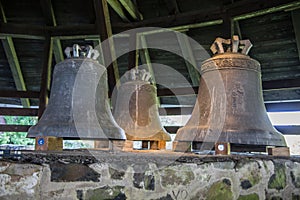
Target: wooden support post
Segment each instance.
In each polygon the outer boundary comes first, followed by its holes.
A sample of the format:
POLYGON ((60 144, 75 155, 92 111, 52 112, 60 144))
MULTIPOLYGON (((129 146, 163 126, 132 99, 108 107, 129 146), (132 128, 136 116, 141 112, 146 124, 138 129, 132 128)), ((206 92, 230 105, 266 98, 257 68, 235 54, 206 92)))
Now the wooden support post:
POLYGON ((44 58, 43 64, 43 68, 41 78, 40 94, 39 101, 39 111, 38 115, 39 119, 40 119, 48 103, 48 91, 50 90, 51 74, 52 62, 52 58, 53 40, 49 37, 47 37, 45 41, 44 50, 44 55, 43 60, 44 58))
POLYGON ((142 20, 143 18, 142 14, 139 12, 135 4, 132 4, 134 3, 130 0, 119 0, 120 2, 128 12, 133 19, 137 21, 142 20))
POLYGON ((159 144, 158 146, 159 141, 150 141, 150 150, 158 150, 159 148, 159 144))
POLYGON ((290 151, 289 147, 268 147, 267 150, 268 155, 277 156, 290 156, 290 151))
POLYGON ((135 141, 125 140, 124 144, 123 151, 132 151, 133 149, 133 142, 135 141))
POLYGON ((123 8, 122 6, 119 2, 118 0, 107 0, 108 3, 113 9, 121 18, 122 20, 126 22, 130 22, 130 21, 127 17, 124 11, 123 12, 123 8))
POLYGON ((236 29, 236 33, 239 37, 240 40, 242 40, 242 33, 240 28, 239 21, 234 21, 235 29, 236 29))
POLYGON ((230 155, 230 143, 222 142, 219 142, 215 143, 215 155, 230 155))
POLYGON ((115 152, 119 152, 123 150, 125 141, 123 140, 110 140, 109 150, 115 152))
POLYGON ((149 149, 149 141, 142 141, 142 149, 149 149))
POLYGON ((230 17, 228 13, 226 13, 225 15, 224 13, 223 20, 223 25, 222 29, 223 27, 222 33, 223 31, 222 37, 225 39, 230 39, 234 34, 234 20, 230 17))
POLYGON ((108 39, 108 42, 104 42, 101 47, 103 52, 104 58, 104 62, 108 64, 108 62, 112 61, 112 64, 109 64, 108 69, 107 67, 108 72, 109 88, 109 95, 110 97, 115 86, 119 87, 119 73, 116 58, 114 46, 114 42, 112 36, 112 32, 109 13, 107 2, 106 0, 94 0, 94 6, 96 17, 96 24, 97 30, 100 36, 101 41, 106 41, 104 40, 108 39))
MULTIPOLYGON (((54 11, 53 9, 52 2, 51 0, 40 0, 40 2, 46 23, 48 26, 52 26, 56 27, 57 25, 57 24, 54 11)), ((56 63, 58 63, 64 60, 64 58, 61 44, 60 39, 56 38, 53 38, 53 51, 56 63)))
MULTIPOLYGON (((16 88, 17 90, 26 91, 26 85, 23 76, 19 61, 17 55, 14 44, 12 38, 13 37, 7 36, 6 39, 1 39, 2 44, 12 73, 13 78, 15 82, 16 88)), ((0 1, 0 6, 1 18, 4 23, 7 23, 7 21, 4 10, 0 1)), ((21 102, 24 107, 30 107, 30 103, 29 99, 25 98, 21 98, 21 102)))
POLYGON ((137 37, 136 33, 133 33, 133 34, 129 36, 129 49, 134 49, 134 50, 129 52, 128 55, 128 70, 133 69, 131 68, 136 68, 137 52, 136 48, 137 42, 137 37))
POLYGON ((36 140, 35 150, 42 151, 62 151, 63 149, 63 138, 51 137, 37 137, 36 140))
POLYGON ((295 34, 295 36, 297 44, 298 53, 299 59, 300 61, 300 9, 296 9, 298 10, 294 10, 291 12, 292 16, 293 25, 295 34))
POLYGON ((94 148, 97 149, 104 149, 108 150, 109 148, 109 140, 95 140, 94 143, 94 148))
POLYGON ((146 38, 142 33, 140 36, 139 34, 142 50, 139 50, 139 54, 142 62, 143 64, 147 64, 149 73, 151 74, 152 80, 153 85, 156 85, 155 75, 153 69, 150 56, 149 51, 147 45, 146 38))
POLYGON ((198 66, 194 57, 193 51, 190 44, 188 36, 180 33, 178 33, 176 34, 183 57, 184 56, 187 69, 189 73, 192 83, 194 86, 199 85, 200 75, 197 69, 198 66))

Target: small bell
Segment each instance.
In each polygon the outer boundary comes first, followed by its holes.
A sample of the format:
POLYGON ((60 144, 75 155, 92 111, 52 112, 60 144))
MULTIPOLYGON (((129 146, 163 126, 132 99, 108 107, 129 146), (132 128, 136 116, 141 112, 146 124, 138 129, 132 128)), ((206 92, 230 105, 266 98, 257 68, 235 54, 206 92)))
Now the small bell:
POLYGON ((144 70, 131 69, 130 71, 126 73, 126 82, 122 84, 119 88, 117 95, 115 109, 113 110, 113 114, 117 122, 125 131, 127 139, 133 141, 139 141, 150 142, 150 149, 165 149, 166 142, 171 140, 170 136, 163 127, 160 122, 156 98, 157 98, 156 87, 152 85, 149 81, 151 77, 149 73, 144 70))

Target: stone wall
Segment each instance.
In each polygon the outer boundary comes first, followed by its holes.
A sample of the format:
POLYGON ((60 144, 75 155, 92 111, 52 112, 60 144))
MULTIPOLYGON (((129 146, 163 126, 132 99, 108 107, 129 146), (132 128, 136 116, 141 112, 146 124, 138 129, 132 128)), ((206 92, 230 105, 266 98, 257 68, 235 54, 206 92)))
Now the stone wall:
POLYGON ((267 199, 273 200, 282 199, 300 199, 300 160, 296 158, 278 158, 267 156, 203 156, 190 154, 178 155, 174 153, 140 153, 117 153, 102 152, 97 156, 84 152, 76 153, 69 152, 65 153, 42 154, 36 153, 23 153, 21 158, 15 159, 7 159, 0 161, 0 199, 85 199, 127 199, 134 200, 151 199, 155 200, 208 199, 214 200, 219 199, 225 200, 230 199, 246 200, 267 199))

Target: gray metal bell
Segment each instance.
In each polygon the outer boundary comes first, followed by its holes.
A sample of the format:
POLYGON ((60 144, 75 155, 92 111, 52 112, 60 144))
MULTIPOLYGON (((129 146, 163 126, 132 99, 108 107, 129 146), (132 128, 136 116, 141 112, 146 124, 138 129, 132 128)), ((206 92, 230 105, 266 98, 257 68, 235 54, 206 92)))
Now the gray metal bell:
POLYGON ((232 40, 225 40, 221 38, 217 38, 211 49, 216 55, 209 59, 203 62, 201 69, 201 79, 197 101, 191 117, 187 124, 177 132, 174 144, 176 144, 173 148, 177 151, 182 151, 183 142, 193 142, 193 148, 197 150, 208 150, 212 148, 214 143, 221 142, 230 143, 232 147, 233 151, 265 151, 267 146, 286 146, 285 140, 282 134, 277 131, 272 125, 269 119, 263 102, 260 67, 259 62, 247 56, 247 54, 252 45, 249 40, 245 40, 239 41, 238 37, 234 36, 232 40), (222 44, 231 45, 226 52, 222 44))
POLYGON ((87 57, 80 56, 80 47, 74 44, 74 48, 67 48, 65 52, 68 58, 62 62, 58 63, 55 67, 53 75, 53 81, 49 103, 43 115, 37 124, 29 129, 27 137, 52 136, 67 139, 93 139, 126 140, 124 130, 119 127, 115 121, 110 110, 107 92, 107 79, 106 68, 98 63, 95 59, 98 57, 99 53, 90 47, 86 48, 87 52, 82 51, 82 55, 87 55, 87 57), (73 50, 73 57, 70 55, 73 50))

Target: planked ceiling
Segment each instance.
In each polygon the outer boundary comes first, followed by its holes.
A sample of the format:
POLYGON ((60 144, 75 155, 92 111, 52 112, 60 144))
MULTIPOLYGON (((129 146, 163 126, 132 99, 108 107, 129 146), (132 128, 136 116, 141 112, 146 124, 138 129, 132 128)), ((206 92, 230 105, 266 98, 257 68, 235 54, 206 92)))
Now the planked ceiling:
MULTIPOLYGON (((134 28, 147 27, 155 27, 174 28, 194 39, 211 55, 209 48, 216 37, 229 37, 232 33, 237 34, 244 39, 250 39, 254 46, 250 52, 250 56, 261 62, 265 101, 283 101, 287 100, 300 101, 300 46, 300 1, 286 0, 234 0, 200 0, 107 0, 109 16, 105 15, 110 22, 113 34, 134 28)), ((97 0, 0 0, 2 7, 1 12, 0 35, 2 42, 0 46, 0 90, 16 91, 17 90, 40 91, 45 42, 45 38, 51 36, 54 40, 52 67, 65 57, 61 54, 65 48, 75 43, 82 45, 86 44, 97 45, 104 32, 96 27, 103 27, 97 19, 102 12, 99 8, 95 7, 97 0), (19 74, 13 76, 13 69, 19 66, 19 74), (10 59, 15 55, 14 59, 10 59)), ((174 33, 159 33, 159 41, 155 40, 156 34, 143 35, 146 46, 167 44, 173 53, 163 50, 149 48, 139 52, 138 64, 146 64, 145 56, 149 55, 148 61, 167 66, 179 73, 185 78, 180 80, 169 70, 162 71, 162 69, 154 66, 154 75, 160 89, 164 83, 171 88, 177 88, 190 86, 199 86, 194 71, 189 71, 189 63, 173 52, 188 52, 180 46, 180 42, 174 33)), ((127 53, 117 59, 117 67, 121 78, 127 70, 132 56, 127 53)), ((127 34, 114 39, 118 51, 129 48, 130 39, 127 34)), ((203 58, 198 56, 203 50, 190 45, 196 65, 200 67, 203 58)), ((6 103, 19 105, 27 103, 18 99, 6 98, 0 98, 0 103, 6 103)), ((178 104, 178 100, 174 97, 161 97, 161 104, 178 104)), ((194 105, 195 95, 182 97, 183 104, 194 105)), ((38 101, 31 99, 29 105, 38 105, 38 101)), ((111 72, 108 80, 113 81, 111 72)))

